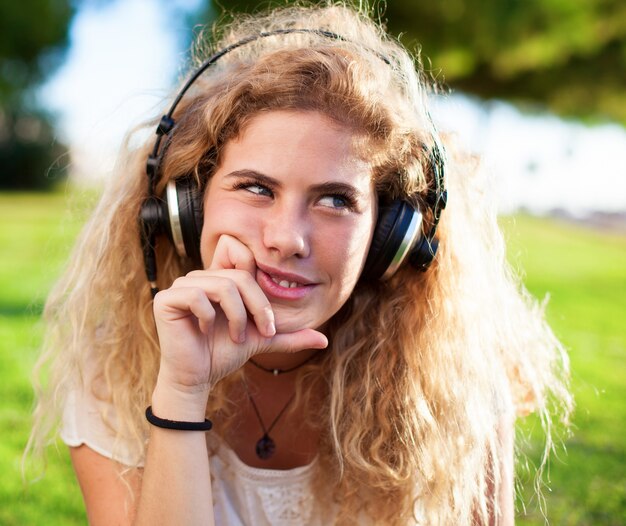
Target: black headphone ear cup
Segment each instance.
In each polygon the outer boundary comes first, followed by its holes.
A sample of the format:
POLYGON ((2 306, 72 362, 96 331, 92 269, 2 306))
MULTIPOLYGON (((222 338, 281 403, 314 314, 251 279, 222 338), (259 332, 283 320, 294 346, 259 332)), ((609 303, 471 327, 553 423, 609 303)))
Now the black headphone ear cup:
POLYGON ((202 262, 200 252, 200 243, 203 221, 202 195, 194 177, 189 176, 177 180, 177 191, 179 202, 179 209, 181 229, 187 257, 191 259, 197 268, 202 268, 202 262))
POLYGON ((409 256, 409 263, 414 267, 422 271, 426 271, 429 266, 434 259, 437 251, 439 243, 437 237, 429 240, 427 236, 423 236, 418 241, 409 256))
MULTIPOLYGON (((203 223, 203 212, 202 193, 197 184, 195 178, 190 176, 177 179, 175 184, 178 213, 178 221, 180 229, 178 233, 184 247, 184 254, 179 254, 189 258, 197 268, 202 268, 202 263, 200 251, 200 240, 203 223)), ((170 224, 174 239, 178 236, 173 232, 176 228, 172 221, 171 205, 169 201, 174 197, 168 193, 168 207, 170 211, 170 224)))
POLYGON ((421 228, 421 214, 411 205, 407 202, 402 200, 395 200, 388 204, 379 205, 378 217, 369 251, 361 278, 365 280, 374 280, 382 278, 397 258, 399 253, 403 248, 403 244, 406 240, 409 229, 415 229, 417 233, 421 228))

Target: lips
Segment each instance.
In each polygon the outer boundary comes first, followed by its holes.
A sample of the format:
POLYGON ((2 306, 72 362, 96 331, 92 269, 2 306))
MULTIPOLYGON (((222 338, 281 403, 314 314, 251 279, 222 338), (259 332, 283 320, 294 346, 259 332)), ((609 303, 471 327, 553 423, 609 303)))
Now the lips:
POLYGON ((299 286, 314 285, 315 281, 304 276, 295 273, 282 271, 259 263, 256 263, 257 268, 269 276, 275 283, 280 284, 286 282, 290 285, 295 284, 299 286))
POLYGON ((256 278, 260 286, 267 296, 278 299, 292 300, 301 299, 305 297, 315 288, 317 284, 306 277, 297 274, 284 272, 257 264, 257 271, 256 278))

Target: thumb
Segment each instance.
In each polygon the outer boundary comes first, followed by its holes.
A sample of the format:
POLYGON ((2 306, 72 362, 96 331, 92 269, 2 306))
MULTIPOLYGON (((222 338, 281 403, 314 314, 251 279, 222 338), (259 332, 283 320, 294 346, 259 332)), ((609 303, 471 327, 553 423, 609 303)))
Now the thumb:
POLYGON ((312 329, 303 329, 290 333, 278 333, 271 339, 269 344, 264 350, 264 352, 280 352, 293 353, 308 349, 325 349, 328 345, 328 340, 326 336, 320 332, 312 329))

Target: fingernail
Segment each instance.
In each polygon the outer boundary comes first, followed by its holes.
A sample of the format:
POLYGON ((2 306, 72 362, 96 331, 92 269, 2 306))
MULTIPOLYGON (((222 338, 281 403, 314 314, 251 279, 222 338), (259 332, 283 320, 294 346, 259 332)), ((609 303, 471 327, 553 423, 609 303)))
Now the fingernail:
POLYGON ((266 329, 266 333, 268 336, 272 336, 275 335, 276 331, 275 325, 273 321, 272 321, 268 323, 266 329))
POLYGON ((246 339, 246 331, 244 331, 239 335, 238 342, 240 343, 244 343, 246 339))

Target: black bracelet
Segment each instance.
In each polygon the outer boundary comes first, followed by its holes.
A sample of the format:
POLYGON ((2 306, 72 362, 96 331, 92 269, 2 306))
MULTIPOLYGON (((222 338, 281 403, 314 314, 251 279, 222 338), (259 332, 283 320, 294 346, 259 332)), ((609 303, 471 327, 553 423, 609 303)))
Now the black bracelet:
POLYGON ((166 429, 186 431, 208 431, 212 429, 212 422, 205 418, 204 422, 196 422, 176 421, 159 418, 153 414, 151 406, 147 406, 145 413, 146 418, 150 424, 157 427, 166 429))

